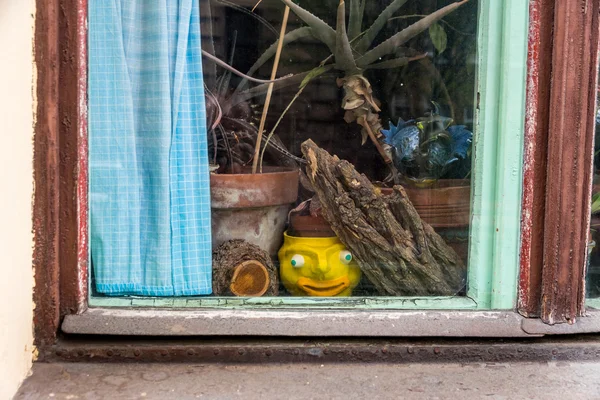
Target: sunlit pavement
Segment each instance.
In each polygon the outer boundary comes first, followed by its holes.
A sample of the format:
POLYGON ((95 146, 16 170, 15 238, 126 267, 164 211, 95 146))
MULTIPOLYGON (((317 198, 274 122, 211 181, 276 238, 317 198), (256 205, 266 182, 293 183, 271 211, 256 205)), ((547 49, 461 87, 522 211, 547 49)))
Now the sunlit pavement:
POLYGON ((38 363, 34 365, 33 374, 26 380, 15 399, 236 399, 472 399, 600 399, 600 362, 557 362, 481 363, 459 364, 446 363, 424 364, 362 364, 358 363, 310 364, 219 364, 71 363, 38 363))

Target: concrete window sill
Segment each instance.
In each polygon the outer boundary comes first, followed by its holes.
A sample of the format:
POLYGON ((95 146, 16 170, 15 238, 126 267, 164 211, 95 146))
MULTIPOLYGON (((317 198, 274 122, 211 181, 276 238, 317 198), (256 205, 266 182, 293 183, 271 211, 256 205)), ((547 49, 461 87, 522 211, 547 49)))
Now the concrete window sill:
POLYGON ((513 311, 397 311, 381 310, 347 311, 313 310, 309 311, 239 310, 119 309, 90 308, 81 314, 66 316, 61 328, 65 333, 74 334, 128 335, 143 336, 263 336, 306 337, 493 337, 536 337, 546 335, 600 332, 600 311, 591 310, 586 317, 580 318, 573 324, 547 325, 537 319, 528 319, 513 311))

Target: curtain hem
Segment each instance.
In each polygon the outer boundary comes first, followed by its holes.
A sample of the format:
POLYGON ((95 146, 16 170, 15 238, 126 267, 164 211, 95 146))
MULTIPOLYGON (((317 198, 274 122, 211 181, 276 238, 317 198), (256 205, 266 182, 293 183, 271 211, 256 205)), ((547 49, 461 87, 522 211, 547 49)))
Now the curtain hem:
POLYGON ((96 291, 104 295, 111 296, 131 296, 131 295, 156 297, 181 296, 208 295, 212 294, 212 288, 201 285, 197 287, 183 287, 176 290, 171 286, 150 286, 134 283, 108 284, 96 283, 96 291))

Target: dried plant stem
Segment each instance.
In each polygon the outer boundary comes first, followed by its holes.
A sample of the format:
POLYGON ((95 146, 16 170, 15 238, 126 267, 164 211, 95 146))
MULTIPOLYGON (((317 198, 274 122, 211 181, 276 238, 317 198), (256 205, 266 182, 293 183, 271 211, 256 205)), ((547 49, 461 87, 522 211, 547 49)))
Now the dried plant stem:
POLYGON ((361 125, 367 132, 371 140, 380 154, 386 164, 391 164, 392 160, 390 159, 373 132, 369 124, 362 115, 357 121, 359 125, 361 125))
POLYGON ((363 127, 367 132, 371 140, 375 146, 383 160, 390 169, 392 179, 395 184, 399 184, 399 179, 397 170, 393 163, 388 154, 382 146, 379 140, 375 135, 368 122, 364 116, 361 116, 356 122, 363 127))
POLYGON ((267 137, 265 144, 259 158, 260 171, 262 174, 262 169, 264 154, 271 139, 280 123, 287 112, 302 93, 305 87, 301 87, 290 102, 279 117, 275 125, 267 137))
MULTIPOLYGON (((274 84, 270 82, 268 89, 259 126, 258 134, 255 147, 253 160, 252 173, 255 174, 257 169, 262 138, 273 89, 274 84)), ((274 80, 276 76, 279 62, 283 46, 286 29, 289 16, 290 8, 286 6, 283 17, 281 29, 278 44, 271 75, 271 80, 274 80)))
POLYGON ((258 1, 253 7, 251 11, 254 12, 255 10, 262 1, 263 0, 258 0, 258 1))
POLYGON ((291 75, 286 76, 278 79, 264 80, 251 77, 232 67, 232 66, 216 57, 204 50, 202 50, 202 55, 207 58, 214 62, 218 65, 235 74, 246 79, 256 83, 265 84, 269 84, 273 85, 275 83, 286 79, 290 77, 291 75))

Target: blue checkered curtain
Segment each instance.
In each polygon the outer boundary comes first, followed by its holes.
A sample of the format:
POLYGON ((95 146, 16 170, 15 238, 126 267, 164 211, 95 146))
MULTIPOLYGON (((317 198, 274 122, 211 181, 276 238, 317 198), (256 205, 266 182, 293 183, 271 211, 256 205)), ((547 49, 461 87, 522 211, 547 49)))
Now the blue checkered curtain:
POLYGON ((89 0, 89 85, 90 245, 95 287, 98 292, 109 295, 173 296, 211 294, 211 280, 210 201, 205 111, 201 60, 199 0, 89 0))

